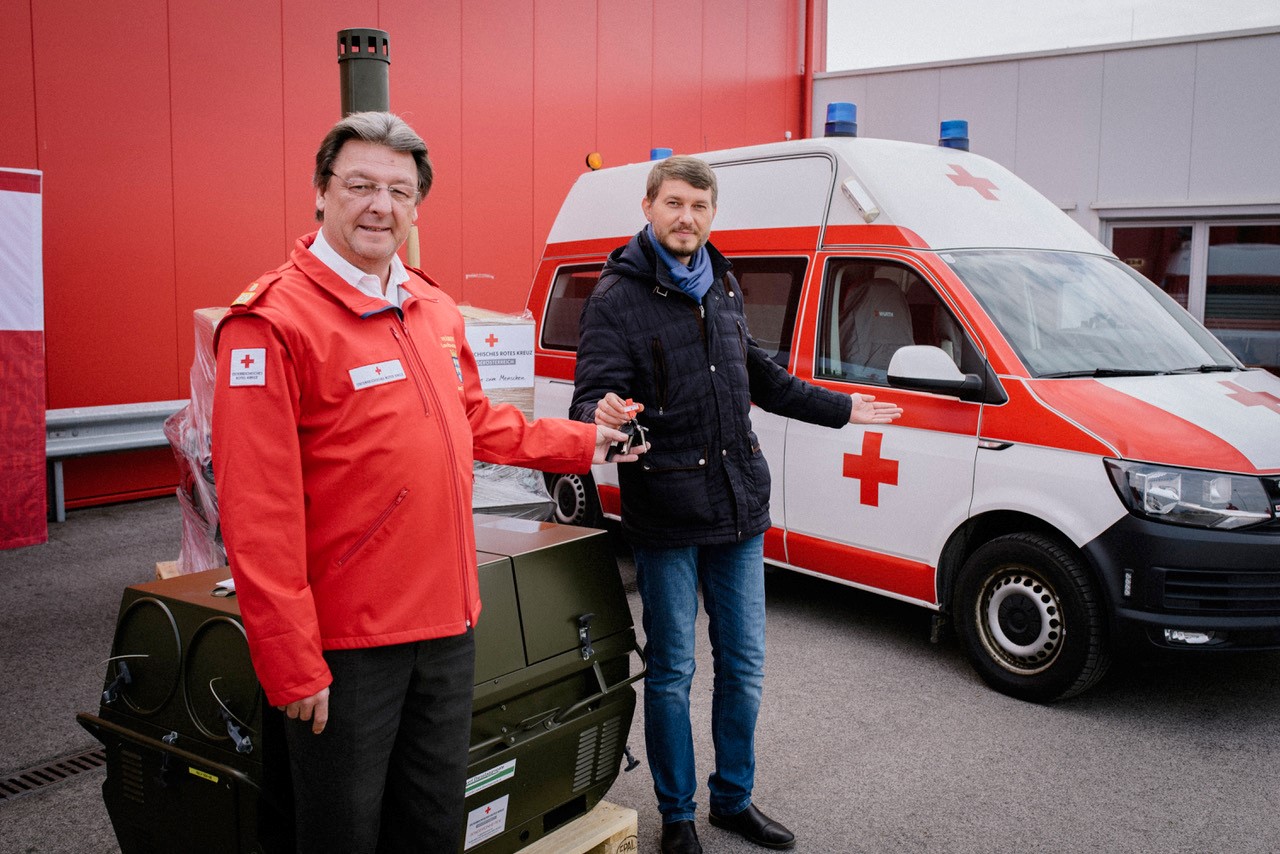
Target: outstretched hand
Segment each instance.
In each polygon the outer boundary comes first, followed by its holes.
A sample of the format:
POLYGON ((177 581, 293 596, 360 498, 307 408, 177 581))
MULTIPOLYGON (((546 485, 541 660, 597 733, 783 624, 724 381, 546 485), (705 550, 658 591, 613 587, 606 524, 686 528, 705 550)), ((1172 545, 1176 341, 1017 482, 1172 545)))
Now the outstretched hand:
POLYGON ((849 424, 882 424, 889 423, 899 418, 902 413, 902 408, 896 404, 884 402, 875 402, 875 396, 851 393, 852 406, 849 418, 849 424))

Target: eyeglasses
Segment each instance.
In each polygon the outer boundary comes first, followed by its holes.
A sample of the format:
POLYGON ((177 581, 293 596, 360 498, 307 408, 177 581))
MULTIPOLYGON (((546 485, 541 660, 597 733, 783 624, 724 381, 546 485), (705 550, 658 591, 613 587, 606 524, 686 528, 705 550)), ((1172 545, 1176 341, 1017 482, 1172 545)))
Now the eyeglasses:
POLYGON ((377 184, 362 178, 348 179, 334 173, 334 177, 338 178, 346 192, 358 199, 366 199, 374 197, 382 190, 386 190, 393 203, 401 207, 408 208, 413 206, 418 202, 419 198, 416 188, 399 184, 385 185, 377 184))

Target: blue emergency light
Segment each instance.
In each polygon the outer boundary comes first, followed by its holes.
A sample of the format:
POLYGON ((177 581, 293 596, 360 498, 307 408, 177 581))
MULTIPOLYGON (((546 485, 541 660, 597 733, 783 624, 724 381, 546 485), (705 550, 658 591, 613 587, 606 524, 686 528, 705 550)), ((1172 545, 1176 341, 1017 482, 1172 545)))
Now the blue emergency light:
POLYGON ((832 102, 827 105, 827 117, 824 136, 829 137, 857 137, 856 110, 856 105, 850 102, 832 102))
POLYGON ((665 159, 673 155, 673 149, 669 148, 661 147, 659 148, 651 148, 649 160, 654 161, 665 159))
POLYGON ((943 120, 940 125, 940 131, 939 146, 949 148, 969 151, 968 120, 943 120))

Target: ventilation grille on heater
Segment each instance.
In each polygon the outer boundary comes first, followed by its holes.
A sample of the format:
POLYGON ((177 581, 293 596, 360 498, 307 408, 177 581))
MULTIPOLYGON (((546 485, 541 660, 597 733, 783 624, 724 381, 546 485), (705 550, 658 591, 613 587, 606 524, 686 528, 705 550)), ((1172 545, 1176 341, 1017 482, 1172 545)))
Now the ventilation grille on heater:
POLYGON ((573 782, 573 792, 590 787, 596 762, 596 749, 598 741, 600 726, 593 726, 580 732, 578 749, 573 782))
POLYGON ((621 744, 622 734, 621 717, 615 717, 598 726, 593 726, 580 733, 573 783, 573 791, 579 791, 599 782, 611 779, 618 768, 621 756, 621 744))
POLYGON ((599 746, 595 780, 599 782, 610 778, 617 770, 620 759, 620 740, 621 718, 614 718, 602 724, 602 732, 599 746))
POLYGON ((123 797, 141 804, 145 803, 145 795, 144 778, 141 755, 130 750, 122 748, 120 752, 121 789, 123 797))

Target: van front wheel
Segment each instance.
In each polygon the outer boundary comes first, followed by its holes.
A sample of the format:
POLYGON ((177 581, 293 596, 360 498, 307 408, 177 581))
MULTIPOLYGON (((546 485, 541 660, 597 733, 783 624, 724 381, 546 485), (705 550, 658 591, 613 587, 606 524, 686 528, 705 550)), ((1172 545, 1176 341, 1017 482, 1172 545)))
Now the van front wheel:
POLYGON ((603 517, 594 481, 589 475, 565 474, 550 474, 546 475, 548 491, 554 503, 553 513, 556 521, 560 523, 590 527, 602 527, 603 517))
POLYGON ((1056 542, 1038 534, 1022 533, 1001 536, 979 547, 965 563, 957 580, 953 611, 960 637, 971 662, 988 686, 1004 694, 1032 702, 1052 702, 1082 693, 1102 678, 1110 663, 1100 599, 1080 559, 1056 542))

